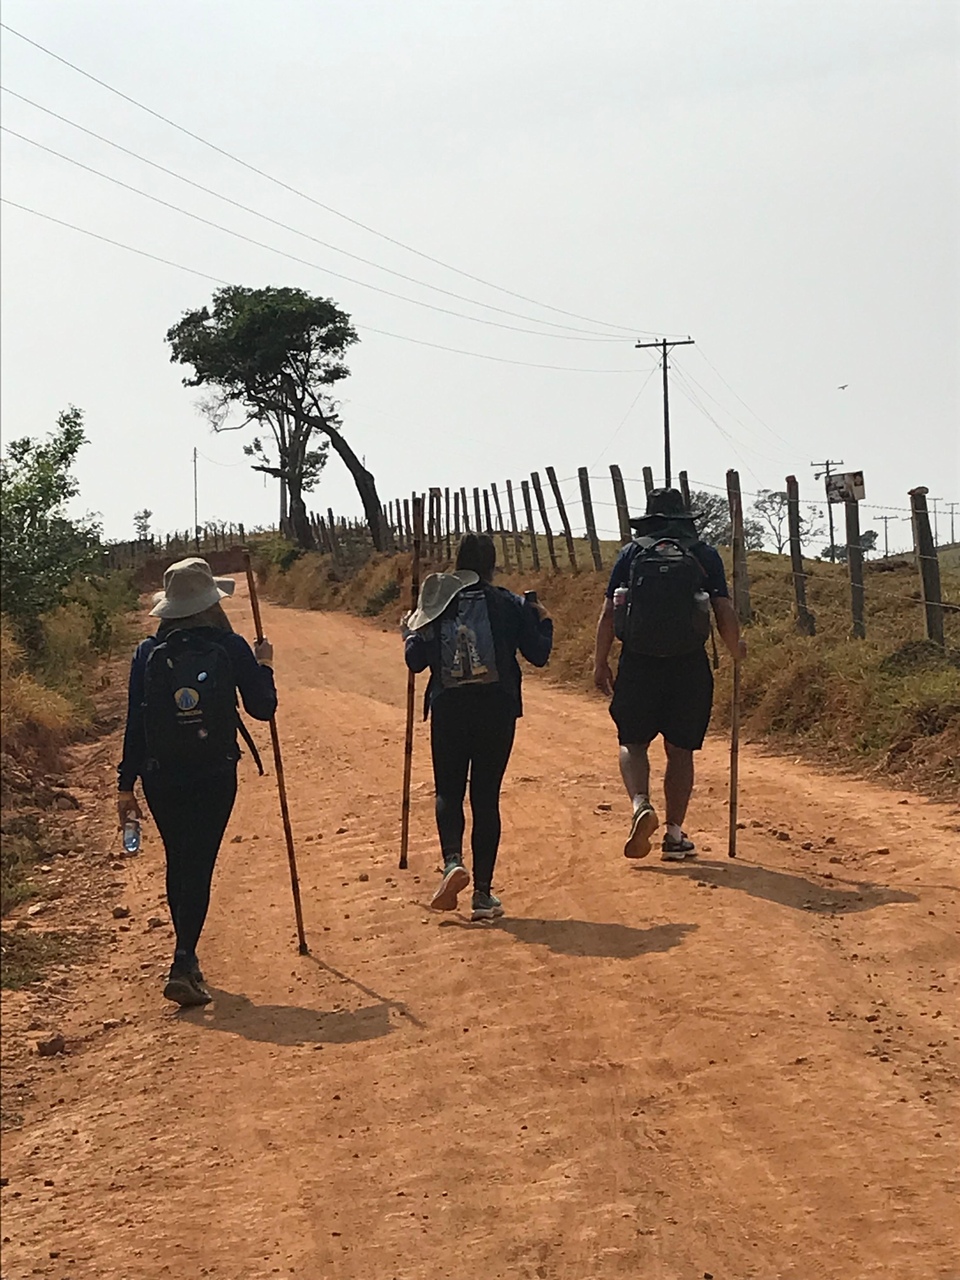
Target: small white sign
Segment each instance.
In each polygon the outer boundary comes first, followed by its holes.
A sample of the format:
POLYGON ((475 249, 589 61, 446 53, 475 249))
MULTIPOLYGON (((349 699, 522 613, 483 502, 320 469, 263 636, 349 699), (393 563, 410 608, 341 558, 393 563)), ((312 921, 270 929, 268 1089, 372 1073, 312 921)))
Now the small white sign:
POLYGON ((853 501, 862 501, 865 497, 864 472, 838 473, 826 476, 826 494, 828 502, 840 504, 853 501))

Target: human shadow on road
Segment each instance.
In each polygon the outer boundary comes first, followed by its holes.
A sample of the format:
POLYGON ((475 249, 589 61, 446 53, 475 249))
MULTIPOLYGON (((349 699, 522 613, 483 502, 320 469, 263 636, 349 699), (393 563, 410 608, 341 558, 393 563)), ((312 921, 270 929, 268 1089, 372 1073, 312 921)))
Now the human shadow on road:
POLYGON ((857 913, 894 903, 916 903, 919 899, 915 894, 873 883, 846 880, 820 883, 802 876, 749 863, 731 860, 726 862, 698 860, 679 864, 633 864, 635 874, 658 874, 670 877, 681 877, 747 893, 752 896, 815 914, 857 913))
POLYGON ((390 1020, 390 1005, 386 1003, 373 1004, 354 1010, 325 1011, 296 1006, 274 1005, 258 1005, 246 996, 211 987, 213 1003, 203 1007, 183 1010, 179 1016, 202 1028, 240 1036, 246 1039, 288 1046, 310 1043, 351 1043, 377 1039, 395 1030, 390 1020))
POLYGON ((575 919, 544 919, 516 918, 497 921, 495 927, 524 943, 545 946, 555 953, 573 956, 630 959, 654 952, 664 952, 680 945, 687 934, 698 928, 696 924, 667 924, 641 928, 615 923, 594 922, 575 919))

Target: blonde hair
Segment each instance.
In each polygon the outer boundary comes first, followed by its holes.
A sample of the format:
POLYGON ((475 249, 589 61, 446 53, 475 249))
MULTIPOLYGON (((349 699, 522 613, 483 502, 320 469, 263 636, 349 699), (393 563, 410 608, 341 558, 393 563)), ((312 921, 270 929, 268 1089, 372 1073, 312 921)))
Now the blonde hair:
POLYGON ((184 618, 162 620, 157 635, 163 634, 175 629, 189 629, 207 627, 229 632, 233 631, 230 621, 219 601, 202 611, 184 618))

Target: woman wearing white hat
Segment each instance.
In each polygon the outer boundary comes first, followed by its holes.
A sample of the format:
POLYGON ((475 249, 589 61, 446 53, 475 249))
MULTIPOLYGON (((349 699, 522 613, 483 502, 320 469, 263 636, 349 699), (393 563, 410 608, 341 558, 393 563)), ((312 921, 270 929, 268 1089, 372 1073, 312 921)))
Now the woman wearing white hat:
POLYGON ((214 866, 237 793, 238 730, 245 734, 237 709, 238 688, 246 711, 255 719, 267 721, 275 714, 277 700, 272 667, 273 647, 264 639, 252 650, 244 638, 234 633, 220 601, 234 592, 233 580, 215 578, 206 560, 191 558, 172 564, 164 573, 164 590, 156 595, 152 615, 160 619, 159 631, 139 644, 132 662, 123 757, 118 770, 120 824, 143 817, 133 789, 141 777, 145 798, 165 846, 167 898, 176 934, 175 952, 163 995, 183 1006, 206 1004, 211 998, 200 970, 196 949, 207 912, 214 866))
POLYGON ((496 547, 489 535, 469 533, 461 540, 454 573, 430 574, 424 581, 417 609, 406 619, 405 663, 415 672, 431 668, 425 706, 431 717, 431 742, 436 794, 436 817, 444 864, 443 877, 430 905, 437 910, 455 910, 459 894, 471 881, 461 856, 465 824, 463 806, 469 773, 474 883, 472 920, 491 920, 504 915, 501 901, 491 890, 501 831, 499 800, 502 781, 512 749, 517 718, 522 715, 521 674, 516 651, 537 667, 546 665, 552 648, 553 624, 542 605, 491 584, 496 565, 496 547))

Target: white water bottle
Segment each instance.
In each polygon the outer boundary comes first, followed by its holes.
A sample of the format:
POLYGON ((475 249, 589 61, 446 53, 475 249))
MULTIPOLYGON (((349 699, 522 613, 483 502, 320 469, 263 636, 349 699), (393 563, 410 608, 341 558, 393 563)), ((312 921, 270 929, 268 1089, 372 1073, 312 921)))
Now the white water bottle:
POLYGON ((132 856, 138 853, 141 841, 140 824, 138 820, 132 819, 125 822, 123 829, 123 846, 125 851, 128 855, 132 856))

